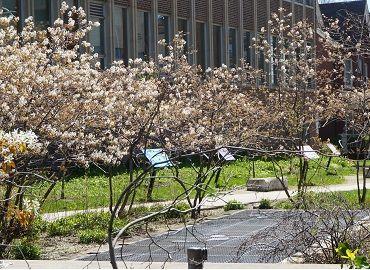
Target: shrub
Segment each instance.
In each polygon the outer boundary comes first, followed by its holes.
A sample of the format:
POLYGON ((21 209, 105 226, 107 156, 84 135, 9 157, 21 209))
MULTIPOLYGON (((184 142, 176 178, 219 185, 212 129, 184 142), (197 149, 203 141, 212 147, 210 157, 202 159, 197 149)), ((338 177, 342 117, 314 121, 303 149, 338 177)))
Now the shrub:
POLYGON ((169 219, 173 218, 180 218, 185 216, 186 214, 177 211, 185 211, 190 209, 189 205, 185 203, 179 203, 172 209, 165 213, 165 217, 169 219))
POLYGON ((23 259, 30 260, 35 260, 40 259, 41 251, 41 249, 38 244, 35 243, 29 239, 25 238, 24 239, 16 240, 13 247, 12 246, 11 255, 14 259, 21 260, 25 260, 23 259))
POLYGON ((266 199, 262 199, 258 207, 260 209, 271 209, 273 208, 271 204, 270 200, 266 199))
MULTIPOLYGON (((110 213, 85 213, 83 214, 78 214, 73 216, 67 217, 51 222, 47 227, 47 231, 50 236, 59 236, 76 235, 81 232, 87 230, 98 230, 105 231, 108 226, 110 218, 110 213)), ((114 227, 121 227, 129 221, 126 219, 115 219, 114 227)))
POLYGON ((107 237, 107 232, 103 230, 99 229, 89 229, 87 230, 81 231, 78 235, 80 244, 81 243, 84 244, 96 243, 101 244, 105 242, 107 237))
POLYGON ((50 223, 47 227, 47 231, 50 237, 51 236, 63 236, 72 235, 74 232, 74 220, 70 218, 64 218, 57 220, 50 223))
POLYGON ((228 202, 224 207, 224 211, 236 210, 240 210, 245 208, 244 207, 243 203, 240 202, 236 200, 232 200, 228 202))

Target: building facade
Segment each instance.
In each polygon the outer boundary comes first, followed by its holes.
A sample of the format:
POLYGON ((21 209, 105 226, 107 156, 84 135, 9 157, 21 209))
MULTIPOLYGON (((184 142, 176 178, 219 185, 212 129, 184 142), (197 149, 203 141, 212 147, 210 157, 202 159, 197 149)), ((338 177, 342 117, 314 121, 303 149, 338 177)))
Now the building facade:
MULTIPOLYGON (((198 64, 204 67, 213 67, 223 65, 234 66, 238 65, 239 59, 244 59, 253 65, 257 65, 257 59, 250 47, 252 39, 257 31, 263 27, 268 28, 268 21, 272 13, 277 12, 280 6, 293 14, 292 22, 307 19, 314 24, 316 20, 317 0, 65 0, 69 5, 82 6, 88 14, 88 20, 100 21, 100 27, 94 29, 89 34, 88 39, 98 53, 103 66, 108 66, 113 60, 122 60, 126 62, 131 58, 150 58, 157 59, 158 54, 165 54, 164 49, 157 44, 159 40, 171 41, 178 31, 184 32, 187 43, 187 50, 196 52, 189 55, 189 61, 194 64, 198 64)), ((33 16, 36 23, 42 26, 50 25, 58 16, 58 11, 62 0, 0 0, 1 6, 23 19, 29 16, 33 16)))

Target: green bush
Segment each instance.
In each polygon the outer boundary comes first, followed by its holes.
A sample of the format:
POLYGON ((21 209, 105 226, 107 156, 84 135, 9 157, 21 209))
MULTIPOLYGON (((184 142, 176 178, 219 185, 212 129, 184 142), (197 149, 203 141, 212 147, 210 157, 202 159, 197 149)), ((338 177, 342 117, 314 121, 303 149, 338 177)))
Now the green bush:
POLYGON ((270 200, 266 199, 262 199, 260 202, 259 206, 257 207, 260 209, 271 209, 273 208, 271 204, 270 200))
POLYGON ((185 211, 190 209, 189 205, 185 203, 178 203, 174 208, 169 211, 165 213, 165 217, 169 219, 172 219, 184 217, 186 214, 177 211, 185 211))
POLYGON ((18 260, 25 260, 23 259, 30 260, 36 260, 40 259, 41 253, 41 249, 38 244, 37 244, 30 240, 26 238, 18 240, 16 240, 11 250, 11 257, 18 260))
MULTIPOLYGON (((49 236, 58 236, 77 235, 83 231, 87 231, 96 230, 105 231, 108 226, 110 218, 110 213, 85 213, 83 214, 78 214, 73 216, 67 217, 51 222, 47 227, 47 231, 49 236)), ((115 219, 114 228, 121 227, 128 223, 128 219, 115 219)))
POLYGON ((236 200, 232 200, 228 202, 224 207, 224 211, 236 210, 240 210, 245 208, 244 207, 243 203, 240 202, 236 200))
POLYGON ((87 230, 81 231, 78 235, 80 244, 81 243, 84 244, 96 243, 101 244, 105 242, 107 237, 107 232, 103 230, 99 229, 89 229, 87 230))
POLYGON ((68 218, 64 218, 51 222, 47 227, 47 231, 50 237, 51 236, 64 236, 71 235, 75 232, 74 228, 75 226, 74 219, 67 217, 68 218))

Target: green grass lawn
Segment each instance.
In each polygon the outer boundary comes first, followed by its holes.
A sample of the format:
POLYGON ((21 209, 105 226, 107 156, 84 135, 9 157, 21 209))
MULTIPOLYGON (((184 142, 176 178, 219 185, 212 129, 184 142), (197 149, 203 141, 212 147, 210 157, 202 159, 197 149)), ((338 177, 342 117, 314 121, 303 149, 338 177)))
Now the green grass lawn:
MULTIPOLYGON (((311 192, 307 194, 309 205, 313 205, 323 207, 330 209, 334 204, 338 206, 343 205, 347 205, 349 209, 356 209, 360 207, 358 201, 358 197, 357 190, 352 191, 331 192, 327 193, 315 193, 311 192)), ((287 209, 292 209, 293 205, 287 199, 276 204, 274 208, 287 209)), ((370 192, 367 192, 366 201, 364 208, 370 208, 370 192)))
MULTIPOLYGON (((68 179, 65 185, 65 199, 61 199, 61 183, 58 183, 50 195, 42 208, 42 213, 51 212, 86 209, 90 208, 105 207, 109 206, 109 186, 108 179, 105 175, 94 172, 87 175, 77 176, 68 179)), ((344 176, 354 174, 355 170, 352 163, 344 159, 334 157, 328 173, 325 169, 327 162, 325 158, 319 161, 310 161, 310 169, 308 175, 309 182, 313 185, 320 185, 339 184, 344 182, 344 176)), ((245 186, 247 180, 252 177, 252 161, 243 158, 224 166, 220 176, 220 182, 224 190, 239 186, 245 186)), ((156 181, 153 193, 153 199, 156 201, 171 200, 182 192, 179 184, 169 178, 163 178, 156 181)), ((284 176, 288 178, 289 185, 292 186, 296 185, 298 172, 297 159, 291 160, 280 160, 279 163, 283 170, 284 176)), ((256 177, 267 177, 275 175, 273 166, 271 162, 261 159, 259 159, 254 162, 256 177)), ((129 181, 129 174, 122 170, 117 172, 113 178, 114 195, 115 200, 129 181)), ((184 165, 179 171, 179 177, 185 180, 188 186, 191 186, 196 176, 196 172, 189 166, 184 165)), ((136 202, 145 202, 146 198, 146 190, 145 185, 137 189, 136 194, 136 202)), ((29 195, 39 198, 46 190, 48 186, 40 186, 29 191, 29 195)), ((169 176, 174 174, 170 169, 163 169, 158 172, 158 176, 169 176)))

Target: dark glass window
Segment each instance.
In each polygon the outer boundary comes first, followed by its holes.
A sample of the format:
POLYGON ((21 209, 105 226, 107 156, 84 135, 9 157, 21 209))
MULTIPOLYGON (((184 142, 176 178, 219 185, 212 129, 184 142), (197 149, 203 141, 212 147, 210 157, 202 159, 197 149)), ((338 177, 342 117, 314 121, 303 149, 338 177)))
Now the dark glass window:
POLYGON ((213 52, 214 66, 216 67, 220 67, 222 64, 222 27, 217 25, 216 24, 213 28, 213 52))
POLYGON ((76 6, 78 6, 79 5, 78 0, 64 0, 69 7, 76 6))
POLYGON ((19 4, 20 4, 18 0, 3 0, 2 2, 3 14, 6 16, 12 15, 17 16, 19 16, 19 4))
POLYGON ((40 27, 45 27, 50 26, 50 0, 34 0, 34 20, 36 25, 40 27))
POLYGON ((189 33, 188 26, 188 21, 184 19, 178 19, 178 32, 182 32, 183 36, 183 38, 186 42, 185 46, 184 47, 184 53, 186 54, 188 50, 188 31, 189 33))
POLYGON ((244 59, 248 64, 252 65, 251 58, 251 33, 249 32, 245 32, 244 35, 244 59))
POLYGON ((229 48, 228 46, 229 54, 229 59, 230 67, 235 67, 237 63, 236 46, 236 29, 232 28, 230 28, 229 31, 229 48))
POLYGON ((149 57, 149 16, 148 12, 139 11, 137 15, 137 38, 138 58, 139 58, 147 60, 149 57))
POLYGON ((115 59, 118 60, 123 60, 126 64, 128 59, 127 44, 127 12, 125 8, 117 7, 115 7, 113 16, 114 18, 113 26, 114 28, 114 39, 115 55, 115 59))
POLYGON ((188 33, 188 21, 185 19, 178 19, 178 32, 182 32, 185 35, 189 34, 188 33))
MULTIPOLYGON (((162 15, 158 15, 158 40, 165 40, 166 44, 168 45, 170 41, 169 34, 169 17, 167 16, 162 15)), ((167 55, 168 53, 167 46, 160 45, 159 47, 158 54, 167 55)))
POLYGON ((204 70, 205 66, 205 58, 206 60, 205 53, 205 24, 200 22, 197 22, 196 25, 196 40, 197 60, 197 65, 200 65, 204 70))
POLYGON ((100 55, 104 55, 104 18, 96 18, 92 17, 91 20, 95 22, 98 21, 100 24, 101 25, 97 27, 93 27, 90 33, 90 41, 92 45, 94 48, 94 52, 99 54, 100 55))

